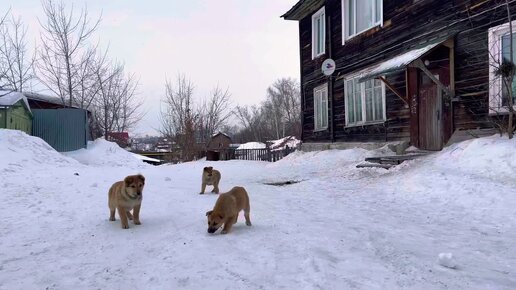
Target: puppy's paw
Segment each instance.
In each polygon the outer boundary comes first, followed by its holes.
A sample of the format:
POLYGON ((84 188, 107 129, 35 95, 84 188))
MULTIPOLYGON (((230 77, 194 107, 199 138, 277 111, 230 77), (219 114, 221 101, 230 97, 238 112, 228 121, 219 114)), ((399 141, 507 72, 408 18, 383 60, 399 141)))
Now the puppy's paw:
POLYGON ((229 232, 225 230, 223 230, 222 229, 221 234, 226 234, 229 232))
POLYGON ((248 226, 252 226, 252 223, 250 221, 246 221, 246 225, 248 226))
POLYGON ((137 225, 141 225, 141 222, 138 220, 134 220, 134 224, 137 225))
POLYGON ((201 195, 205 193, 203 192, 198 193, 201 195))
POLYGON ((129 229, 129 226, 127 225, 123 225, 122 223, 122 227, 121 225, 122 229, 129 229))
POLYGON ((114 217, 110 217, 109 220, 110 221, 115 221, 116 219, 114 217))

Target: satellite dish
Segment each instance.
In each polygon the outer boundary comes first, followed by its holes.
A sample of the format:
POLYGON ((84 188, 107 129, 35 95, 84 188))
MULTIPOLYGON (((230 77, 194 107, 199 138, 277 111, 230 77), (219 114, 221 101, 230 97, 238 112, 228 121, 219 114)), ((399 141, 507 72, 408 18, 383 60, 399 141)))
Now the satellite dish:
POLYGON ((327 76, 328 76, 332 75, 335 71, 336 67, 335 61, 332 59, 326 59, 322 64, 321 69, 323 74, 327 76))

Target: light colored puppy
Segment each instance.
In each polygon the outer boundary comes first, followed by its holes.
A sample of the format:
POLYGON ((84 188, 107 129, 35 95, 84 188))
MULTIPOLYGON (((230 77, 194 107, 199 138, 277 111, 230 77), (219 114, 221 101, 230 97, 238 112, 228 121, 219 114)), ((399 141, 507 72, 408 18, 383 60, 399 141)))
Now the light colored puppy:
POLYGON ((202 181, 202 188, 200 194, 204 194, 206 187, 206 185, 213 185, 213 189, 212 192, 219 193, 219 187, 218 187, 221 177, 221 173, 217 170, 213 169, 213 167, 205 167, 203 168, 202 181))
POLYGON ((142 194, 145 182, 144 176, 140 174, 136 175, 127 176, 123 181, 119 181, 113 184, 109 190, 108 199, 108 205, 110 209, 110 221, 115 221, 115 212, 117 209, 121 222, 122 229, 129 229, 128 219, 133 220, 134 224, 139 225, 141 224, 139 217, 142 199, 142 194), (133 214, 131 214, 130 210, 133 210, 133 214))
POLYGON ((251 225, 250 216, 250 206, 249 197, 245 189, 245 188, 237 186, 232 188, 229 192, 223 193, 219 196, 213 209, 205 213, 208 218, 208 233, 215 233, 223 224, 224 226, 221 233, 224 234, 228 233, 233 225, 237 222, 239 212, 243 209, 247 227, 251 225))

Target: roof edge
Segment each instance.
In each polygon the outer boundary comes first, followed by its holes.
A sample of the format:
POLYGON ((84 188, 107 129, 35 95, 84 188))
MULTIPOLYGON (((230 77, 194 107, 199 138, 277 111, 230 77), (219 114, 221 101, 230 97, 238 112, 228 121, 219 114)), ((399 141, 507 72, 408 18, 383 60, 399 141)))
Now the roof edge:
POLYGON ((318 9, 325 3, 325 0, 299 0, 292 8, 282 15, 280 17, 285 19, 286 20, 298 20, 298 21, 304 18, 318 9))

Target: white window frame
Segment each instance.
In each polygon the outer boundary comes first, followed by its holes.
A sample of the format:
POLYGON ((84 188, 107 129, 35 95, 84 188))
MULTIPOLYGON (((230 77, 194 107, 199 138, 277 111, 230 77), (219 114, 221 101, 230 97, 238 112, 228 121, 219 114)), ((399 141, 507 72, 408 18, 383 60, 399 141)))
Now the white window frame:
POLYGON ((314 59, 320 56, 325 54, 326 50, 326 19, 325 8, 324 6, 312 15, 312 59, 314 59), (322 44, 322 48, 321 48, 319 53, 317 53, 318 43, 319 30, 317 29, 316 28, 316 20, 320 18, 321 20, 322 18, 323 31, 322 40, 323 38, 322 44))
MULTIPOLYGON (((328 127, 329 118, 328 109, 328 83, 319 86, 315 88, 314 88, 313 92, 314 104, 314 131, 323 131, 327 129, 328 127), (326 92, 326 101, 325 99, 326 106, 319 109, 318 103, 322 103, 322 98, 319 102, 317 93, 319 92, 326 92), (324 109, 327 113, 326 114, 326 122, 325 126, 321 126, 324 124, 319 124, 318 120, 321 116, 320 115, 324 109)), ((323 121, 321 120, 321 122, 325 122, 323 121)))
MULTIPOLYGON (((383 27, 383 0, 380 1, 380 19, 372 25, 372 26, 361 31, 356 31, 356 23, 357 19, 356 8, 356 1, 365 1, 363 0, 341 0, 341 4, 342 36, 342 45, 344 45, 346 41, 367 31, 373 28, 378 26, 383 27), (350 1, 353 1, 354 5, 355 33, 348 36, 347 35, 348 23, 349 23, 347 15, 347 7, 349 7, 350 1)), ((378 8, 375 1, 372 13, 373 17, 376 17, 376 13, 378 8)))
MULTIPOLYGON (((362 106, 361 110, 362 116, 362 120, 357 122, 350 122, 349 120, 348 107, 349 109, 347 95, 348 95, 346 82, 353 79, 360 78, 363 73, 357 73, 359 74, 354 74, 346 76, 343 81, 344 85, 345 115, 346 127, 353 127, 360 126, 378 124, 383 124, 386 120, 386 94, 385 83, 381 80, 382 95, 383 115, 381 120, 366 121, 367 117, 366 116, 367 111, 366 110, 366 101, 365 86, 365 82, 360 82, 361 98, 361 102, 362 106)), ((375 107, 374 104, 373 102, 373 107, 375 107)))
MULTIPOLYGON (((502 90, 502 80, 501 76, 496 76, 495 72, 498 65, 501 61, 502 53, 502 37, 510 33, 509 22, 508 22, 498 26, 488 29, 489 67, 489 114, 493 114, 508 113, 508 110, 502 104, 502 99, 500 95, 502 90)), ((516 33, 516 19, 512 24, 513 33, 516 33)), ((516 108, 516 104, 512 107, 516 108)))

